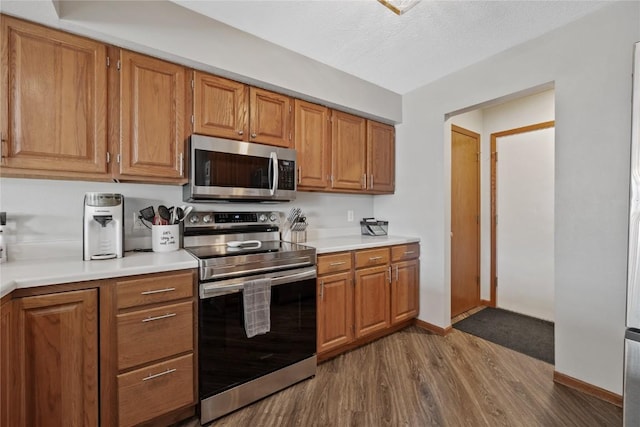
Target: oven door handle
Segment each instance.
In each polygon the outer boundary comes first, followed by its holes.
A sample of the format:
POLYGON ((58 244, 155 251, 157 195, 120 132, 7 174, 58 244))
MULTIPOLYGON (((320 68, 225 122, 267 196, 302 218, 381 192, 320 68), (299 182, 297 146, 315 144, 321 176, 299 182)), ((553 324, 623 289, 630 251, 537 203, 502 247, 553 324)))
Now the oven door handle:
MULTIPOLYGON (((218 281, 210 283, 204 283, 200 285, 200 298, 204 299, 243 291, 244 285, 248 280, 247 276, 239 278, 231 279, 222 281, 218 281)), ((298 269, 288 274, 280 272, 252 276, 250 280, 266 278, 270 278, 272 287, 284 284, 311 279, 315 279, 317 275, 315 266, 302 269, 298 269)))

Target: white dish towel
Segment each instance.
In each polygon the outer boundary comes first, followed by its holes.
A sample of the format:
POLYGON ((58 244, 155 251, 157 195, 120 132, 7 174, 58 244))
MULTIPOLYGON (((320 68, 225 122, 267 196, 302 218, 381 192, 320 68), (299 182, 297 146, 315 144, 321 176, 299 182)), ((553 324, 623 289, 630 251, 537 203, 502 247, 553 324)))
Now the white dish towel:
POLYGON ((268 278, 249 281, 244 283, 243 288, 244 321, 245 325, 245 330, 248 338, 267 333, 270 331, 270 313, 271 291, 271 279, 268 278))

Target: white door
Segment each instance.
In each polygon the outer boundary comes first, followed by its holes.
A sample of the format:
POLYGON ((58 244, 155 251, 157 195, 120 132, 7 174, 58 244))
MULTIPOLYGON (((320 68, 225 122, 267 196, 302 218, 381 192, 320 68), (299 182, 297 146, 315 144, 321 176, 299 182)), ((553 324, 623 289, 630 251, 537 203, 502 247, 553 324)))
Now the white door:
POLYGON ((497 303, 498 307, 550 321, 554 321, 554 127, 497 138, 496 145, 498 155, 497 168, 496 201, 497 216, 496 239, 497 303))

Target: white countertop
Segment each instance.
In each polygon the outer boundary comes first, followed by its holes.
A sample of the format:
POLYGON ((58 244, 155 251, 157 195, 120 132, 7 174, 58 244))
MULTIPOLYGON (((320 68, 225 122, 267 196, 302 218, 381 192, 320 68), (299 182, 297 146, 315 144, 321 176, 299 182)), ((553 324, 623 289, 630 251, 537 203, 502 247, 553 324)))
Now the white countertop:
MULTIPOLYGON (((198 261, 186 251, 181 249, 177 251, 161 253, 149 252, 126 252, 124 257, 119 259, 84 261, 77 256, 56 257, 32 260, 24 260, 10 261, 0 265, 0 298, 17 289, 59 284, 103 279, 184 269, 198 268, 198 261)), ((373 236, 352 235, 344 236, 319 238, 302 244, 315 247, 318 254, 370 248, 419 242, 419 238, 396 236, 373 236)))
POLYGON ((316 248, 318 254, 319 254, 379 247, 420 242, 419 238, 398 236, 376 236, 352 235, 350 236, 343 236, 323 238, 315 240, 310 240, 302 244, 308 246, 312 246, 316 248))
POLYGON ((198 261, 187 252, 182 250, 172 252, 157 253, 153 252, 126 252, 124 257, 119 259, 84 261, 75 257, 54 258, 33 260, 10 261, 0 265, 0 299, 15 289, 102 279, 183 269, 198 268, 198 261))

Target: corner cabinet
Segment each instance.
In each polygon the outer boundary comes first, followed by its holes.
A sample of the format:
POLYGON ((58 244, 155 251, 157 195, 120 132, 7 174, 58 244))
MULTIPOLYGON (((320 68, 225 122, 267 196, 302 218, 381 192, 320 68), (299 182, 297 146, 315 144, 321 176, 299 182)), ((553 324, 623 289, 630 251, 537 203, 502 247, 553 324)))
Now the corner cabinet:
POLYGON ((176 183, 181 184, 186 182, 185 165, 185 150, 189 128, 186 122, 186 114, 188 86, 187 71, 182 66, 132 52, 123 49, 120 54, 119 102, 120 110, 118 167, 114 174, 116 178, 176 183))
POLYGON ((2 59, 0 70, 3 94, 0 107, 1 157, 2 176, 21 176, 106 179, 107 174, 107 45, 92 40, 9 17, 0 14, 1 29, 2 59))
POLYGON ((419 312, 419 243, 389 246, 345 252, 322 254, 318 255, 317 304, 317 351, 319 360, 325 360, 410 325, 419 312))
POLYGON ((17 411, 14 418, 15 425, 34 426, 99 426, 98 349, 98 293, 96 289, 91 289, 20 298, 15 301, 16 336, 13 342, 16 346, 13 366, 19 387, 10 393, 18 393, 11 409, 17 411))

